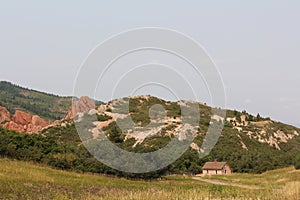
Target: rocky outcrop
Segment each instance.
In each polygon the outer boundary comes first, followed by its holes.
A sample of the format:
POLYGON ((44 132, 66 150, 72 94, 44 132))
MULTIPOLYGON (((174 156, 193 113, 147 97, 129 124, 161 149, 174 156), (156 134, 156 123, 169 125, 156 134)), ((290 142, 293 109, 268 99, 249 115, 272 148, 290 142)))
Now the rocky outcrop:
POLYGON ((37 133, 39 132, 44 128, 52 124, 51 123, 51 122, 46 120, 42 118, 37 115, 33 115, 31 119, 31 123, 29 124, 28 125, 26 132, 29 133, 37 133))
POLYGON ((49 125, 50 125, 50 121, 46 120, 42 118, 37 115, 33 115, 35 116, 32 116, 31 123, 33 126, 37 126, 38 128, 38 126, 45 127, 49 125))
POLYGON ((8 111, 5 107, 0 106, 0 124, 6 121, 10 121, 10 113, 8 111))
MULTIPOLYGON (((6 108, 0 106, 0 125, 5 128, 19 132, 34 133, 38 133, 43 129, 47 127, 60 125, 61 121, 58 121, 52 122, 42 118, 37 115, 31 115, 30 113, 24 112, 20 110, 16 110, 14 115, 12 117, 6 108)), ((68 115, 63 119, 62 120, 72 119, 77 114, 89 111, 95 108, 95 104, 93 100, 86 96, 84 96, 79 99, 74 101, 71 107, 70 108, 68 115)))
POLYGON ((2 126, 5 128, 19 132, 33 133, 37 133, 41 131, 44 128, 50 125, 52 123, 51 122, 42 118, 37 115, 32 116, 30 113, 28 113, 18 110, 17 109, 15 113, 11 118, 9 113, 6 109, 2 107, 1 110, 1 121, 3 118, 3 121, 8 121, 2 126))
POLYGON ((88 111, 92 109, 95 109, 95 102, 93 100, 86 96, 83 96, 79 98, 81 99, 75 100, 74 99, 72 106, 70 108, 69 112, 65 118, 63 119, 70 119, 77 115, 79 113, 87 112, 88 111))
POLYGON ((13 130, 19 132, 25 132, 25 130, 26 130, 24 126, 16 123, 14 121, 10 121, 6 123, 3 125, 3 128, 10 129, 8 130, 13 130))
POLYGON ((30 122, 31 124, 32 115, 28 113, 18 110, 17 109, 14 115, 13 114, 12 121, 13 121, 18 124, 23 125, 24 125, 24 126, 29 124, 30 122))
POLYGON ((72 106, 71 106, 68 113, 63 119, 65 120, 72 119, 74 115, 73 114, 72 110, 72 106))

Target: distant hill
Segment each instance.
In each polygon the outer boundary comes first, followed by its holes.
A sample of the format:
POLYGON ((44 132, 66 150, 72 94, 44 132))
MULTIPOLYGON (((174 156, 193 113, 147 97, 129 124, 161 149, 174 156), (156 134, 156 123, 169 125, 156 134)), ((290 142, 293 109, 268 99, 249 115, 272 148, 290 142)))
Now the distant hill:
POLYGON ((71 105, 72 97, 62 97, 55 95, 37 91, 35 90, 24 88, 5 81, 0 81, 0 106, 6 107, 12 115, 17 110, 25 111, 35 115, 39 115, 40 117, 45 118, 51 120, 56 120, 61 119, 66 116, 68 112, 71 105))
MULTIPOLYGON (((195 127, 197 132, 193 142, 185 153, 173 163, 160 171, 148 174, 134 175, 119 172, 101 164, 90 155, 84 147, 75 127, 73 120, 65 120, 52 127, 43 130, 38 134, 23 134, 0 128, 0 155, 23 160, 29 160, 44 163, 58 168, 111 174, 122 176, 148 178, 170 173, 181 174, 196 174, 201 172, 201 168, 205 162, 216 160, 229 162, 235 172, 260 173, 270 170, 293 165, 300 169, 300 129, 292 126, 277 122, 269 118, 265 118, 259 115, 254 116, 244 111, 227 110, 227 115, 224 119, 216 114, 212 115, 210 106, 198 102, 200 112, 200 120, 199 125, 195 127), (199 160, 199 155, 208 128, 211 123, 223 123, 224 127, 221 136, 209 155, 199 160)), ((89 113, 96 113, 97 117, 88 122, 102 129, 109 140, 124 150, 142 153, 155 151, 164 147, 177 135, 177 131, 182 123, 180 105, 187 105, 184 101, 174 102, 167 101, 148 95, 144 95, 113 100, 104 104, 96 104, 94 112, 85 112, 75 117, 82 118, 82 123, 91 118, 89 113), (149 108, 157 103, 165 108, 167 121, 156 120, 153 125, 160 126, 160 131, 156 133, 152 128, 146 126, 152 121, 149 117, 149 108), (129 113, 121 107, 125 101, 129 101, 129 113), (130 116, 135 124, 133 128, 131 125, 130 116), (118 128, 119 124, 123 125, 123 129, 118 128), (140 130, 144 134, 137 134, 140 130)), ((61 97, 23 88, 7 82, 0 82, 0 105, 7 108, 13 113, 17 108, 50 119, 61 119, 68 113, 71 102, 71 97, 61 97)), ((98 135, 85 124, 80 127, 87 127, 84 138, 89 139, 97 139, 98 135)))
MULTIPOLYGON (((227 115, 224 119, 216 114, 212 115, 210 106, 198 102, 200 113, 200 119, 199 126, 195 127, 198 131, 196 136, 188 151, 172 165, 172 173, 197 173, 205 161, 211 161, 216 160, 229 162, 233 167, 235 172, 261 173, 265 171, 291 165, 295 165, 300 168, 300 129, 295 127, 271 120, 270 118, 265 118, 259 115, 253 116, 245 111, 241 112, 231 110, 227 110, 227 115), (201 148, 209 126, 211 123, 223 123, 224 127, 221 135, 216 144, 208 156, 200 160, 198 155, 202 150, 201 148)), ((143 153, 148 152, 152 152, 165 146, 177 135, 183 120, 180 116, 181 109, 180 105, 188 106, 188 102, 181 101, 177 102, 171 102, 147 95, 113 100, 98 107, 98 119, 100 122, 97 126, 102 128, 108 138, 118 146, 128 151, 143 153), (161 104, 166 110, 167 119, 151 121, 149 117, 149 108, 156 104, 161 104), (145 126, 152 122, 154 126, 161 127, 160 131, 156 133, 155 130, 145 126), (125 101, 129 101, 129 113, 125 112, 122 106, 125 101), (130 124, 130 117, 136 125, 130 124), (122 130, 118 127, 122 125, 122 130)), ((85 136, 88 140, 96 135, 91 132, 85 136)))

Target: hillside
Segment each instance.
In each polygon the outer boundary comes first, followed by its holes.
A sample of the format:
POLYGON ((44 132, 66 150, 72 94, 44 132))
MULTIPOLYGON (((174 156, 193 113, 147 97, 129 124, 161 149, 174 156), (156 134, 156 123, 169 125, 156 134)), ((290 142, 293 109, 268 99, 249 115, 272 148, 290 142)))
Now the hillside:
MULTIPOLYGON (((260 117, 255 117, 250 115, 245 112, 241 113, 236 111, 228 111, 223 131, 217 143, 209 154, 203 158, 199 160, 199 154, 203 140, 210 122, 210 106, 199 104, 202 117, 198 128, 198 132, 193 142, 185 153, 172 164, 158 171, 144 174, 131 174, 122 172, 109 168, 95 159, 87 150, 83 145, 76 128, 81 126, 87 129, 82 139, 91 139, 96 136, 93 132, 90 125, 86 126, 86 120, 95 127, 96 123, 98 128, 102 127, 107 138, 115 144, 126 151, 139 152, 151 152, 166 146, 176 134, 176 127, 181 124, 178 117, 179 109, 177 102, 167 102, 154 97, 147 96, 147 100, 145 97, 132 97, 130 107, 131 115, 138 128, 129 132, 119 128, 113 118, 117 119, 119 124, 123 124, 127 125, 128 115, 118 109, 122 100, 116 100, 96 107, 97 111, 97 118, 92 116, 88 113, 95 113, 95 110, 79 114, 74 120, 83 119, 75 126, 73 120, 65 120, 56 126, 51 127, 44 129, 38 134, 29 135, 25 133, 20 133, 0 128, 0 155, 20 160, 33 161, 46 164, 61 169, 65 169, 85 172, 102 173, 132 178, 155 178, 167 174, 196 174, 201 173, 201 168, 205 162, 215 160, 229 162, 232 167, 234 172, 245 173, 262 173, 268 170, 276 169, 293 165, 300 169, 300 155, 299 150, 300 144, 299 129, 291 126, 260 117), (149 122, 149 106, 158 102, 162 105, 166 106, 167 116, 176 116, 170 118, 167 122, 159 125, 163 126, 160 132, 153 134, 149 128, 143 131, 143 135, 136 134, 142 129, 138 127, 149 122)), ((214 123, 218 123, 215 119, 214 123)))
POLYGON ((56 120, 61 119, 66 116, 68 112, 71 105, 72 97, 62 97, 55 95, 45 93, 34 90, 24 88, 5 81, 0 81, 0 106, 6 107, 11 114, 14 114, 16 110, 24 111, 41 117, 50 120, 56 120))
POLYGON ((213 177, 227 183, 233 183, 251 186, 255 185, 258 189, 245 189, 238 187, 223 185, 215 185, 198 181, 186 176, 167 176, 160 180, 151 181, 131 180, 123 179, 101 175, 82 174, 78 173, 55 170, 47 167, 26 162, 14 161, 6 159, 0 159, 0 199, 53 199, 57 200, 74 199, 83 199, 90 200, 94 199, 105 200, 147 200, 158 199, 162 200, 189 199, 222 199, 226 200, 237 199, 261 199, 284 200, 298 200, 300 188, 300 171, 292 168, 292 167, 268 172, 261 175, 237 174, 231 176, 221 177, 213 177))
MULTIPOLYGON (((188 151, 176 162, 172 165, 173 173, 197 173, 202 165, 204 161, 216 159, 220 161, 228 161, 233 167, 235 172, 242 172, 259 173, 269 170, 291 165, 295 165, 300 168, 300 129, 259 116, 252 116, 245 111, 241 112, 228 110, 226 118, 216 115, 212 116, 211 112, 212 108, 204 104, 198 103, 200 113, 200 123, 194 127, 197 131, 195 138, 188 151), (197 157, 202 151, 202 145, 209 126, 211 123, 224 123, 224 127, 221 135, 217 143, 208 156, 201 159, 197 157)), ((173 138, 180 136, 178 131, 183 123, 180 115, 181 109, 180 105, 188 106, 188 102, 169 102, 150 96, 138 96, 136 97, 118 99, 99 106, 97 112, 99 123, 93 122, 93 124, 97 124, 96 129, 100 129, 104 131, 105 135, 118 146, 128 151, 143 153, 147 152, 151 152, 166 146, 173 138), (150 119, 149 115, 151 106, 156 104, 162 105, 166 112, 166 119, 150 119), (123 110, 126 101, 129 101, 129 113, 123 110), (156 131, 158 126, 161 131, 156 131)), ((93 129, 84 136, 88 140, 97 138, 97 130, 93 129)), ((88 118, 87 112, 82 118, 88 118)))
MULTIPOLYGON (((113 100, 105 104, 97 103, 95 108, 85 112, 78 110, 74 119, 80 122, 75 125, 73 120, 63 120, 48 128, 41 128, 38 134, 29 135, 0 128, 0 155, 20 160, 33 161, 46 164, 61 169, 67 169, 87 172, 111 174, 133 178, 153 178, 168 174, 194 174, 201 173, 201 168, 205 162, 215 160, 229 162, 235 172, 244 173, 262 173, 268 170, 276 169, 293 165, 300 169, 300 129, 258 115, 254 116, 246 112, 227 110, 227 116, 223 118, 217 114, 211 115, 213 108, 198 102, 200 119, 199 124, 189 128, 196 130, 196 135, 189 148, 183 155, 170 165, 156 172, 144 174, 129 174, 114 170, 97 161, 82 144, 82 140, 94 140, 105 135, 113 143, 126 151, 143 153, 156 151, 166 146, 175 138, 179 137, 178 130, 182 126, 181 105, 186 106, 190 103, 183 101, 171 102, 147 95, 113 100), (209 154, 199 160, 199 154, 203 151, 202 145, 208 129, 212 123, 225 125, 217 143, 209 154), (149 117, 151 105, 160 104, 166 111, 166 118, 153 120, 149 117), (77 131, 79 126, 84 129, 84 136, 80 138, 77 131), (129 101, 129 113, 122 107, 125 101, 129 101), (98 130, 104 130, 104 135, 99 135, 98 130)), ((1 82, 0 92, 4 94, 0 96, 0 105, 6 106, 11 109, 23 109, 33 113, 35 109, 39 115, 46 113, 54 118, 61 116, 65 117, 69 110, 70 97, 60 97, 22 88, 6 82, 1 82), (30 105, 30 101, 34 107, 24 106, 26 104, 30 105)), ((84 96, 78 104, 78 108, 89 108, 93 103, 84 96), (86 107, 83 102, 89 102, 90 105, 86 107)), ((159 115, 161 110, 152 110, 152 114, 159 115)))

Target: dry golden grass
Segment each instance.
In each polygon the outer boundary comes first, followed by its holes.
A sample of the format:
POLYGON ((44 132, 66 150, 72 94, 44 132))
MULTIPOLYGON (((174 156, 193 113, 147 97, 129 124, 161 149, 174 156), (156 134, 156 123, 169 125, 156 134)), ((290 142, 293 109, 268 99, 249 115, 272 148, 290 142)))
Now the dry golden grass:
POLYGON ((299 200, 300 182, 300 171, 293 168, 288 168, 271 171, 261 175, 239 174, 234 174, 230 176, 214 176, 212 179, 225 182, 258 186, 263 189, 245 189, 237 187, 209 184, 194 180, 190 177, 176 176, 169 176, 160 181, 152 181, 130 180, 99 175, 79 174, 78 173, 55 170, 48 167, 30 163, 17 161, 13 161, 6 159, 0 159, 0 199, 54 199, 58 200, 71 199, 104 200, 137 200, 141 199, 146 200, 178 200, 227 199, 264 199, 287 200, 299 200))

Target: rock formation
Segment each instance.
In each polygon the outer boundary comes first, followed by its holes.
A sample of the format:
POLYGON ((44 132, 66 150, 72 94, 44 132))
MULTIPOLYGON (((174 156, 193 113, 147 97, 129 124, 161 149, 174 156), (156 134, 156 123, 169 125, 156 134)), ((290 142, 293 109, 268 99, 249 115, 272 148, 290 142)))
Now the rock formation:
POLYGON ((10 130, 14 130, 18 132, 34 133, 38 133, 39 132, 44 128, 50 125, 52 123, 51 122, 42 118, 37 115, 32 116, 30 113, 28 113, 18 110, 17 109, 15 113, 11 118, 9 113, 6 108, 2 107, 1 106, 0 111, 1 115, 0 120, 2 122, 8 121, 2 125, 4 126, 2 127, 6 128, 10 130))
POLYGON ((25 132, 25 129, 23 125, 18 124, 13 121, 10 121, 6 123, 3 125, 3 128, 10 129, 8 130, 13 130, 19 132, 25 132))
POLYGON ((70 119, 77 115, 79 113, 86 112, 90 110, 95 108, 95 102, 93 100, 86 96, 83 96, 79 98, 81 99, 75 100, 74 99, 72 106, 70 108, 69 112, 65 118, 63 119, 70 119))
POLYGON ((23 112, 24 111, 17 110, 16 111, 11 120, 18 124, 26 126, 27 125, 31 122, 32 116, 31 114, 23 112))
MULTIPOLYGON (((24 112, 20 110, 16 110, 14 115, 12 117, 6 108, 0 106, 0 125, 4 128, 5 128, 19 132, 33 133, 37 133, 41 131, 43 129, 50 126, 55 126, 60 124, 60 121, 58 121, 52 122, 42 118, 37 115, 31 115, 30 113, 24 112)), ((90 110, 95 108, 95 104, 93 100, 86 96, 84 96, 79 99, 74 101, 71 107, 70 108, 68 115, 64 118, 62 120, 72 119, 76 114, 85 112, 90 111, 90 110)))
POLYGON ((6 121, 10 121, 10 114, 6 108, 1 106, 0 107, 0 123, 2 123, 6 121))

